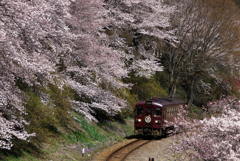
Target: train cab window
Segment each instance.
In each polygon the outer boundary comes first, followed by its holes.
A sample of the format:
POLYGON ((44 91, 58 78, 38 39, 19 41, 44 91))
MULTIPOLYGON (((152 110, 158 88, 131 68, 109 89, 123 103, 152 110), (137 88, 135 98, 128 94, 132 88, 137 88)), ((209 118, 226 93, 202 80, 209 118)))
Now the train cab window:
POLYGON ((155 115, 157 116, 161 116, 162 114, 162 110, 158 108, 155 110, 155 115))
POLYGON ((143 113, 143 107, 139 106, 137 106, 136 109, 136 114, 138 115, 143 113))

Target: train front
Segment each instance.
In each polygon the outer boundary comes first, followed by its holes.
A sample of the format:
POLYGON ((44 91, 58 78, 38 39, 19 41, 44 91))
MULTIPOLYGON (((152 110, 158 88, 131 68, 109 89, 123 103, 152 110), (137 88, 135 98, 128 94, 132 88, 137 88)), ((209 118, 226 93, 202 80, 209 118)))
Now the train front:
POLYGON ((147 102, 140 102, 136 104, 135 109, 135 115, 134 122, 135 134, 150 135, 155 135, 159 136, 162 135, 162 127, 163 123, 162 112, 162 105, 158 103, 150 101, 145 101, 147 102))

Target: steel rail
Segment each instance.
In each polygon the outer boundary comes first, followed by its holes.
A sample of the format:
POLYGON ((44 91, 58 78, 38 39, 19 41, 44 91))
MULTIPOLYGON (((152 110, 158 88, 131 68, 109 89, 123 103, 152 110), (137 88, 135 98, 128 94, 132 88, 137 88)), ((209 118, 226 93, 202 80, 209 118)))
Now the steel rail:
POLYGON ((138 140, 140 139, 133 141, 121 147, 114 151, 107 157, 106 161, 123 161, 134 151, 147 144, 151 142, 151 140, 138 140))

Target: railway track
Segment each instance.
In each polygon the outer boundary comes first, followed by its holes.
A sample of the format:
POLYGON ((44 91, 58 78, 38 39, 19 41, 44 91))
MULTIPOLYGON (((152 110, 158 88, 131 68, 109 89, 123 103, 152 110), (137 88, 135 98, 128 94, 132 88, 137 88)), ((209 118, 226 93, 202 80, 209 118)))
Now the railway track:
POLYGON ((123 161, 134 151, 147 144, 151 142, 151 140, 141 140, 137 139, 139 140, 135 140, 121 147, 114 151, 107 157, 106 161, 123 161))

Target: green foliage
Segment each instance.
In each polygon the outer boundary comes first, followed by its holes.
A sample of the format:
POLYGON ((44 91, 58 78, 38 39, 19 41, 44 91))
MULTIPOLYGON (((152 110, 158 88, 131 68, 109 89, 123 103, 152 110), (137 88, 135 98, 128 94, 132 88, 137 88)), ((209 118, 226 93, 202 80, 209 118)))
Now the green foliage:
POLYGON ((30 123, 27 128, 27 130, 31 133, 36 133, 36 137, 33 137, 32 141, 31 142, 35 144, 39 147, 42 143, 46 141, 52 136, 57 136, 61 134, 60 128, 61 129, 66 129, 72 125, 71 120, 71 116, 70 118, 69 112, 71 109, 71 105, 69 101, 69 97, 73 96, 72 95, 70 91, 67 87, 62 88, 64 89, 59 89, 57 86, 50 84, 48 88, 37 91, 39 92, 27 91, 26 93, 27 99, 25 107, 26 107, 26 111, 29 115, 26 115, 26 120, 30 123), (43 92, 47 94, 49 98, 48 102, 43 104, 38 93, 43 92))
POLYGON ((80 126, 82 130, 73 131, 65 137, 72 143, 80 142, 86 144, 91 145, 95 142, 103 142, 107 140, 107 134, 103 134, 105 133, 95 124, 88 122, 84 117, 80 115, 76 115, 75 118, 76 122, 79 123, 80 126))
POLYGON ((159 80, 161 78, 156 76, 156 75, 149 79, 150 78, 139 77, 135 76, 133 72, 129 77, 123 80, 126 83, 133 84, 132 88, 130 89, 120 89, 116 92, 118 97, 122 98, 126 100, 127 100, 128 104, 130 108, 129 108, 122 110, 121 117, 126 119, 127 117, 132 116, 134 107, 137 102, 141 100, 145 100, 156 97, 167 97, 167 93, 165 89, 166 89, 165 84, 163 87, 162 85, 159 80))
POLYGON ((161 85, 164 89, 168 89, 169 85, 169 76, 167 72, 168 71, 160 71, 162 72, 157 72, 154 77, 155 80, 161 84, 161 85))
POLYGON ((109 122, 99 123, 98 126, 102 128, 106 132, 107 132, 108 137, 108 141, 109 139, 118 140, 124 137, 133 135, 134 131, 133 126, 133 121, 131 117, 129 117, 124 120, 124 123, 120 123, 117 121, 113 121, 109 122))
POLYGON ((148 80, 148 81, 140 83, 140 88, 137 87, 132 90, 136 90, 135 92, 137 93, 140 99, 147 99, 155 97, 165 97, 167 96, 167 92, 161 87, 159 83, 154 80, 148 80))
MULTIPOLYGON (((103 128, 104 126, 88 122, 84 117, 77 114, 71 112, 71 106, 70 99, 80 99, 80 98, 73 89, 67 87, 59 88, 56 85, 50 84, 45 88, 33 88, 26 86, 20 80, 18 83, 21 90, 25 92, 26 98, 26 103, 25 105, 27 114, 25 119, 30 123, 27 127, 27 130, 31 133, 36 133, 36 137, 33 137, 29 145, 21 143, 17 144, 19 148, 23 150, 20 156, 26 153, 23 158, 29 158, 28 155, 32 156, 33 158, 48 154, 48 150, 45 152, 43 145, 47 144, 52 145, 58 139, 64 138, 65 142, 72 144, 84 144, 88 146, 94 146, 97 144, 102 143, 103 144, 110 139, 119 139, 118 133, 111 130, 107 130, 103 128), (26 145, 30 149, 23 149, 26 145), (74 115, 75 121, 72 117, 72 113, 74 115), (44 102, 41 100, 44 96, 44 102)), ((129 102, 134 102, 136 98, 133 97, 131 98, 132 95, 129 90, 122 90, 122 96, 129 99, 129 102)), ((129 131, 130 127, 124 127, 123 134, 125 131, 129 131)), ((16 158, 14 157, 10 158, 10 160, 16 158)), ((119 124, 113 126, 113 128, 119 124)), ((124 126, 125 124, 120 125, 124 126)))
POLYGON ((122 89, 118 89, 116 93, 117 93, 117 96, 123 99, 127 100, 127 101, 129 105, 130 106, 134 106, 138 100, 138 98, 137 94, 131 92, 131 90, 126 88, 120 88, 122 89))
MULTIPOLYGON (((157 82, 159 82, 163 89, 166 89, 164 90, 168 91, 170 85, 169 82, 170 84, 169 79, 169 75, 167 71, 162 71, 164 72, 157 72, 154 77, 155 78, 157 82)), ((185 100, 187 96, 186 97, 186 92, 183 87, 183 84, 178 81, 177 83, 175 96, 173 97, 179 98, 183 100, 185 100)))
POLYGON ((99 128, 98 129, 97 125, 90 124, 87 120, 80 116, 76 117, 78 118, 75 118, 77 122, 79 122, 81 126, 88 135, 88 136, 94 140, 99 141, 101 142, 106 140, 107 139, 106 136, 102 135, 99 128))
POLYGON ((106 122, 97 124, 88 122, 84 117, 76 113, 74 119, 75 117, 76 122, 80 124, 81 129, 70 133, 71 134, 66 135, 66 139, 71 143, 75 143, 80 142, 88 146, 93 146, 100 143, 104 144, 107 141, 114 140, 118 140, 122 137, 133 134, 133 131, 132 122, 130 123, 129 124, 129 119, 126 119, 126 123, 124 124, 120 124, 119 122, 113 121, 106 122))
POLYGON ((125 88, 119 89, 116 91, 115 92, 117 96, 123 99, 127 100, 128 104, 130 108, 123 109, 120 115, 121 118, 125 118, 125 119, 130 116, 132 116, 134 107, 136 103, 140 100, 145 100, 156 97, 167 97, 167 93, 166 91, 160 82, 159 83, 158 77, 155 76, 149 79, 147 78, 142 77, 138 77, 133 74, 128 78, 124 79, 125 84, 126 83, 133 84, 132 88, 129 89, 125 88))
POLYGON ((130 89, 124 88, 120 88, 122 89, 118 89, 116 92, 116 95, 121 98, 125 100, 127 100, 128 104, 128 105, 130 108, 126 108, 121 111, 120 116, 122 118, 127 118, 128 116, 132 116, 133 112, 133 108, 130 107, 134 107, 135 105, 138 101, 138 96, 136 94, 132 93, 131 93, 130 89))
POLYGON ((7 161, 41 161, 42 159, 37 158, 33 156, 28 153, 24 153, 24 157, 25 155, 24 159, 23 159, 13 156, 7 158, 7 161))
POLYGON ((68 141, 69 139, 70 143, 74 143, 79 142, 83 143, 87 144, 85 143, 89 143, 93 140, 90 138, 89 137, 85 132, 79 131, 74 131, 76 132, 72 132, 70 135, 69 133, 66 137, 68 141))
POLYGON ((134 78, 136 83, 133 86, 131 92, 132 93, 136 95, 137 95, 139 100, 144 100, 149 99, 155 97, 165 97, 167 96, 167 92, 166 91, 155 78, 148 79, 139 77, 135 77, 137 78, 134 78))
POLYGON ((22 141, 18 140, 14 140, 14 146, 12 150, 3 154, 4 157, 11 155, 20 156, 24 153, 30 153, 36 156, 42 155, 42 150, 43 143, 51 143, 51 140, 54 138, 60 137, 62 132, 67 130, 67 127, 71 126, 72 121, 69 112, 71 108, 71 105, 69 101, 69 97, 73 97, 70 91, 66 86, 62 89, 57 88, 57 86, 50 84, 47 88, 43 89, 35 87, 31 87, 26 84, 23 80, 17 78, 16 84, 25 94, 26 98, 25 107, 27 115, 24 116, 29 124, 25 127, 29 133, 35 133, 36 136, 31 138, 30 142, 22 141), (47 97, 47 102, 43 103, 41 99, 43 95, 47 97))
POLYGON ((80 160, 84 160, 91 159, 88 157, 83 157, 79 154, 80 148, 71 148, 74 147, 82 147, 83 145, 86 147, 97 150, 108 146, 114 142, 121 140, 127 135, 128 136, 133 134, 133 119, 126 119, 126 124, 122 124, 116 121, 112 122, 106 122, 97 124, 89 122, 82 116, 78 114, 73 112, 72 115, 74 116, 76 125, 79 125, 74 131, 68 132, 63 135, 56 137, 57 135, 50 136, 53 141, 49 142, 42 147, 42 151, 41 155, 33 155, 33 152, 24 151, 21 156, 14 156, 12 155, 2 160, 7 161, 47 161, 52 160, 57 161, 80 160))
POLYGON ((46 140, 51 134, 51 133, 56 131, 57 123, 56 117, 55 116, 55 112, 54 108, 48 106, 43 104, 40 99, 40 97, 36 94, 32 92, 27 92, 27 96, 28 98, 25 108, 26 106, 26 108, 28 115, 26 116, 26 120, 30 123, 27 129, 30 133, 36 133, 36 137, 33 137, 32 142, 37 143, 39 146, 40 144, 40 143, 46 140))
POLYGON ((204 116, 204 112, 202 108, 192 105, 189 110, 189 117, 195 119, 204 119, 205 115, 204 116))
POLYGON ((59 124, 64 127, 66 127, 66 128, 71 126, 71 122, 72 118, 70 117, 69 113, 71 109, 71 104, 69 100, 73 97, 72 89, 65 86, 64 85, 63 89, 59 89, 57 86, 50 84, 48 90, 47 88, 47 92, 49 95, 53 105, 54 105, 56 119, 57 119, 59 124))

